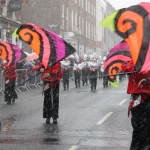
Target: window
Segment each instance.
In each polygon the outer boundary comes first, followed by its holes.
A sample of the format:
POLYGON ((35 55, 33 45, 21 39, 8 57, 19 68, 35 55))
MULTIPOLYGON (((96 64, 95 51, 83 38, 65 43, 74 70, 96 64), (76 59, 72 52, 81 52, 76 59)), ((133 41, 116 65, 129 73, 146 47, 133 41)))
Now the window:
POLYGON ((68 7, 66 9, 66 20, 70 19, 69 18, 68 7))
POLYGON ((72 9, 71 16, 71 20, 72 30, 73 32, 74 20, 74 13, 72 9))
POLYGON ((78 21, 77 11, 75 14, 75 26, 77 26, 77 19, 78 21))
POLYGON ((95 6, 93 11, 95 11, 93 13, 95 14, 93 14, 95 18, 96 14, 94 13, 96 13, 95 8, 95 6))
POLYGON ((90 40, 90 34, 91 30, 90 25, 90 21, 88 24, 88 31, 89 35, 88 33, 88 37, 90 40))
POLYGON ((80 15, 78 19, 79 23, 79 29, 81 26, 81 17, 80 15))
POLYGON ((83 34, 84 26, 84 19, 82 17, 82 32, 83 34))
POLYGON ((78 0, 79 4, 80 7, 81 5, 81 0, 78 0))
POLYGON ((94 39, 93 34, 93 24, 91 24, 91 39, 93 40, 94 39))
POLYGON ((82 8, 84 8, 84 0, 82 0, 82 8))
POLYGON ((92 17, 94 15, 93 10, 93 3, 91 6, 91 11, 92 17))
POLYGON ((85 1, 86 13, 87 11, 87 0, 85 0, 85 1))
POLYGON ((88 25, 87 24, 88 24, 86 20, 86 38, 88 37, 88 25))
POLYGON ((88 12, 90 15, 90 1, 88 1, 88 12))
POLYGON ((64 18, 62 18, 62 29, 64 29, 64 18))
POLYGON ((69 18, 69 12, 68 14, 69 8, 67 6, 66 11, 66 30, 68 30, 69 26, 69 20, 68 22, 69 18))
POLYGON ((62 8, 62 18, 64 18, 64 7, 65 7, 63 3, 62 8))

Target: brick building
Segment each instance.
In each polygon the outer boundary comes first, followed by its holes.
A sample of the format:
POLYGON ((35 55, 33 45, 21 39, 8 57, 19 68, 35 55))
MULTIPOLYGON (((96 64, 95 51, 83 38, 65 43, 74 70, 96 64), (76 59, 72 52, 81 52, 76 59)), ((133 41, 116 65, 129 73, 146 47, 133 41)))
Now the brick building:
POLYGON ((44 1, 38 0, 24 0, 24 2, 22 5, 22 23, 28 23, 26 22, 34 23, 42 27, 52 31, 59 35, 64 39, 75 47, 79 55, 83 55, 85 53, 93 53, 93 51, 95 47, 96 16, 96 0, 42 0, 44 1), (70 37, 70 33, 75 36, 70 37))
MULTIPOLYGON (((11 42, 16 43, 16 42, 15 38, 11 36, 13 32, 15 29, 16 28, 20 26, 21 22, 21 8, 22 4, 21 0, 0 0, 0 39, 3 40, 11 42)), ((17 44, 19 44, 18 42, 17 44)))

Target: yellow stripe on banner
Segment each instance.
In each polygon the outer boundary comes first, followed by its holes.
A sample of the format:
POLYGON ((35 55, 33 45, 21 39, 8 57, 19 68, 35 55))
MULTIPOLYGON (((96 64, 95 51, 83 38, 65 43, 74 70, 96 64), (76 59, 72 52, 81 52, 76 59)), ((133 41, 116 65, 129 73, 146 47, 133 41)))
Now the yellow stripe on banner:
POLYGON ((116 88, 119 88, 119 85, 116 81, 112 82, 109 81, 110 84, 116 88))

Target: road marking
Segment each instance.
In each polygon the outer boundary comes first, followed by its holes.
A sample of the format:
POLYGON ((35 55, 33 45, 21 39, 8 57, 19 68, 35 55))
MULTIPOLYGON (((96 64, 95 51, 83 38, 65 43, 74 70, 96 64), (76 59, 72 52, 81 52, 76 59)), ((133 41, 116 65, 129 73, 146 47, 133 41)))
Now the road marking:
POLYGON ((97 125, 101 125, 105 120, 113 114, 113 112, 110 112, 100 120, 97 124, 97 125))
POLYGON ((127 100, 128 99, 124 99, 123 101, 118 104, 119 105, 123 105, 123 102, 124 104, 127 100))
POLYGON ((72 89, 75 87, 69 87, 69 89, 64 90, 65 89, 60 90, 61 92, 64 91, 69 91, 67 90, 72 89))
POLYGON ((43 95, 37 95, 39 96, 32 97, 30 98, 34 98, 42 96, 43 95))
POLYGON ((73 146, 68 150, 77 150, 78 146, 74 145, 75 146, 73 146))
POLYGON ((6 105, 1 105, 0 107, 2 107, 6 105))

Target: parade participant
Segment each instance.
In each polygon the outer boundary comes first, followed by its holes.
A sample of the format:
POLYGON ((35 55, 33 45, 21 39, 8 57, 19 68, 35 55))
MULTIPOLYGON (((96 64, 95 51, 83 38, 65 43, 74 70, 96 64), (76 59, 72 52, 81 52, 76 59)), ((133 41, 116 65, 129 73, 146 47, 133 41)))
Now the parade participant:
MULTIPOLYGON (((150 74, 148 73, 144 74, 140 73, 132 73, 128 74, 128 80, 129 78, 127 92, 129 94, 131 94, 131 100, 128 109, 128 117, 130 114, 130 110, 131 112, 131 122, 133 129, 131 147, 130 145, 130 150, 146 150, 150 149, 150 134, 149 136, 150 130, 150 106, 150 88, 149 90, 150 82, 150 74)), ((127 62, 127 63, 122 65, 122 68, 124 72, 133 72, 134 70, 134 65, 132 61, 131 62, 127 62)))
POLYGON ((88 78, 89 72, 88 65, 86 59, 83 59, 83 62, 81 63, 82 67, 82 84, 84 87, 85 83, 87 86, 88 82, 88 78))
POLYGON ((65 57, 64 61, 61 61, 61 67, 63 74, 63 84, 64 90, 69 89, 69 84, 70 70, 70 62, 67 57, 66 59, 65 57))
POLYGON ((91 91, 96 90, 97 82, 98 68, 98 64, 96 58, 94 58, 92 62, 90 62, 89 66, 90 64, 90 73, 89 77, 91 82, 90 81, 91 85, 91 91))
POLYGON ((61 70, 61 64, 62 63, 58 62, 56 64, 46 69, 45 68, 43 64, 41 62, 40 64, 36 66, 32 64, 32 67, 36 70, 41 72, 41 80, 42 80, 44 84, 43 89, 44 96, 43 109, 43 118, 46 118, 46 123, 49 124, 50 122, 50 118, 53 118, 53 123, 56 124, 57 122, 57 118, 59 117, 58 112, 59 114, 59 91, 60 79, 62 78, 63 74, 61 70))
POLYGON ((89 82, 91 85, 90 72, 90 65, 93 61, 93 55, 90 55, 89 57, 89 61, 87 62, 88 66, 87 66, 89 71, 88 74, 89 82))
POLYGON ((104 65, 102 65, 100 70, 101 70, 102 75, 103 77, 102 76, 103 80, 103 86, 104 88, 108 86, 108 77, 105 71, 104 70, 104 65))
POLYGON ((76 59, 75 63, 73 67, 74 73, 75 84, 76 88, 79 87, 80 87, 80 83, 81 73, 82 67, 80 63, 79 64, 79 59, 76 59))
POLYGON ((17 94, 15 90, 15 83, 17 76, 16 70, 16 66, 15 64, 10 66, 9 67, 6 61, 2 66, 1 66, 4 71, 3 74, 5 78, 5 88, 4 95, 5 93, 4 97, 4 101, 8 103, 6 104, 11 104, 11 102, 13 103, 16 101, 14 100, 18 98, 17 94))
POLYGON ((101 68, 103 64, 103 62, 99 62, 98 72, 99 76, 99 79, 102 79, 103 73, 101 69, 101 68))

